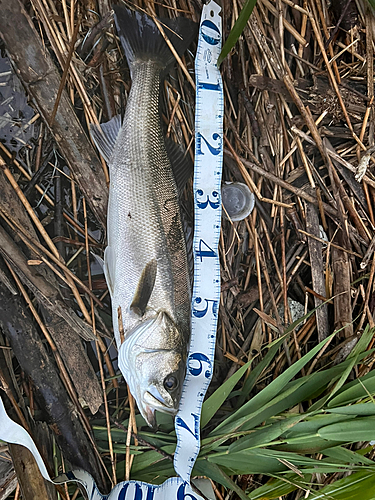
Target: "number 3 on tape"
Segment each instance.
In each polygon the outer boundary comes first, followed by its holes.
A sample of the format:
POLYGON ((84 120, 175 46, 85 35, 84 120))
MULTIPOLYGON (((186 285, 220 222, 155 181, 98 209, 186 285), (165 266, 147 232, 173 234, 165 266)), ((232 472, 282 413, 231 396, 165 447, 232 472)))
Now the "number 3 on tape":
POLYGON ((63 474, 52 481, 37 448, 27 431, 10 419, 7 414, 0 397, 0 440, 25 446, 32 452, 44 478, 57 484, 73 481, 80 483, 85 489, 90 500, 203 500, 193 490, 190 484, 190 475, 200 449, 200 414, 204 396, 212 377, 214 357, 218 307, 220 292, 220 269, 217 250, 220 232, 221 212, 220 186, 221 182, 223 132, 222 128, 223 114, 223 97, 221 77, 216 64, 221 48, 221 28, 220 7, 212 1, 203 7, 196 60, 196 94, 194 194, 195 206, 195 229, 193 246, 195 266, 192 311, 192 330, 186 377, 183 388, 179 412, 175 420, 177 444, 174 460, 174 466, 179 477, 172 477, 159 486, 136 481, 128 481, 117 484, 109 495, 103 496, 99 491, 92 477, 86 471, 76 470, 63 474))

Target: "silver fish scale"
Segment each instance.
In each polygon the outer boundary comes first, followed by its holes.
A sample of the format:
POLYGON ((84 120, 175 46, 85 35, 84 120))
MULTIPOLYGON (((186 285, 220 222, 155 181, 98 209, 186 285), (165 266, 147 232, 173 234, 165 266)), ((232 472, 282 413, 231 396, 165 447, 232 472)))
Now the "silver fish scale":
MULTIPOLYGON (((118 331, 117 308, 121 306, 125 334, 141 322, 161 311, 167 312, 181 332, 183 343, 187 344, 190 330, 190 286, 185 243, 179 208, 178 194, 171 167, 165 148, 160 122, 159 107, 159 90, 160 68, 151 61, 135 61, 132 65, 132 87, 127 104, 123 125, 118 137, 110 162, 111 185, 108 212, 108 247, 106 262, 113 287, 113 321, 117 344, 121 344, 118 331), (148 309, 142 320, 129 309, 138 285, 143 269, 154 258, 157 262, 157 273, 154 288, 148 303, 148 309)), ((168 339, 158 339, 168 349, 168 339)))

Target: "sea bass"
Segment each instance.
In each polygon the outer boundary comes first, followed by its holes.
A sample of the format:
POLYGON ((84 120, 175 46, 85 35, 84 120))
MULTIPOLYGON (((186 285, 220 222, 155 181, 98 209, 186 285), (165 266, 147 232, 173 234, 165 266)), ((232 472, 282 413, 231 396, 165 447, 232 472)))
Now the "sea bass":
MULTIPOLYGON (((116 27, 130 68, 132 84, 122 125, 120 117, 116 117, 106 124, 90 129, 93 138, 109 165, 110 179, 107 231, 108 244, 104 256, 104 270, 112 301, 113 328, 119 351, 119 366, 137 403, 139 410, 150 426, 155 426, 154 410, 175 414, 178 408, 185 371, 190 331, 190 315, 191 289, 186 246, 179 204, 179 191, 187 180, 186 163, 175 144, 166 144, 163 137, 159 107, 161 74, 173 62, 174 57, 153 20, 145 14, 131 11, 121 6, 114 6, 116 27), (121 308, 122 324, 119 320, 119 308, 121 308)), ((194 22, 184 18, 159 20, 177 52, 183 54, 196 32, 194 22)))

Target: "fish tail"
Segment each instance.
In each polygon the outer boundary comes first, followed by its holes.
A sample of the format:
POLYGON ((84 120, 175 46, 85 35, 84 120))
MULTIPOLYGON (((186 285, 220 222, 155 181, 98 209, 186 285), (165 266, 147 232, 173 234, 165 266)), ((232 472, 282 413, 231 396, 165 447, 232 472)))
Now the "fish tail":
MULTIPOLYGON (((133 11, 121 5, 113 5, 115 22, 120 38, 130 69, 132 69, 132 65, 135 60, 152 60, 163 69, 169 65, 174 61, 174 57, 155 22, 151 17, 144 13, 133 11)), ((159 19, 162 28, 167 37, 171 42, 178 54, 182 55, 190 44, 197 32, 197 28, 196 23, 186 18, 181 17, 173 19, 159 19)))

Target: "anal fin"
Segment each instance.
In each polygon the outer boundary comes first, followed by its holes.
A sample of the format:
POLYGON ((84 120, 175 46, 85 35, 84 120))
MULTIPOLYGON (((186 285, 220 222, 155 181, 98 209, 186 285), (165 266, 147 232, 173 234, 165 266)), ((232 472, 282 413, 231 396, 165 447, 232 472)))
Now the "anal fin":
POLYGON ((169 159, 170 160, 175 180, 179 193, 182 193, 185 187, 188 180, 192 177, 194 166, 190 158, 183 150, 180 146, 171 139, 165 139, 165 145, 169 159))

